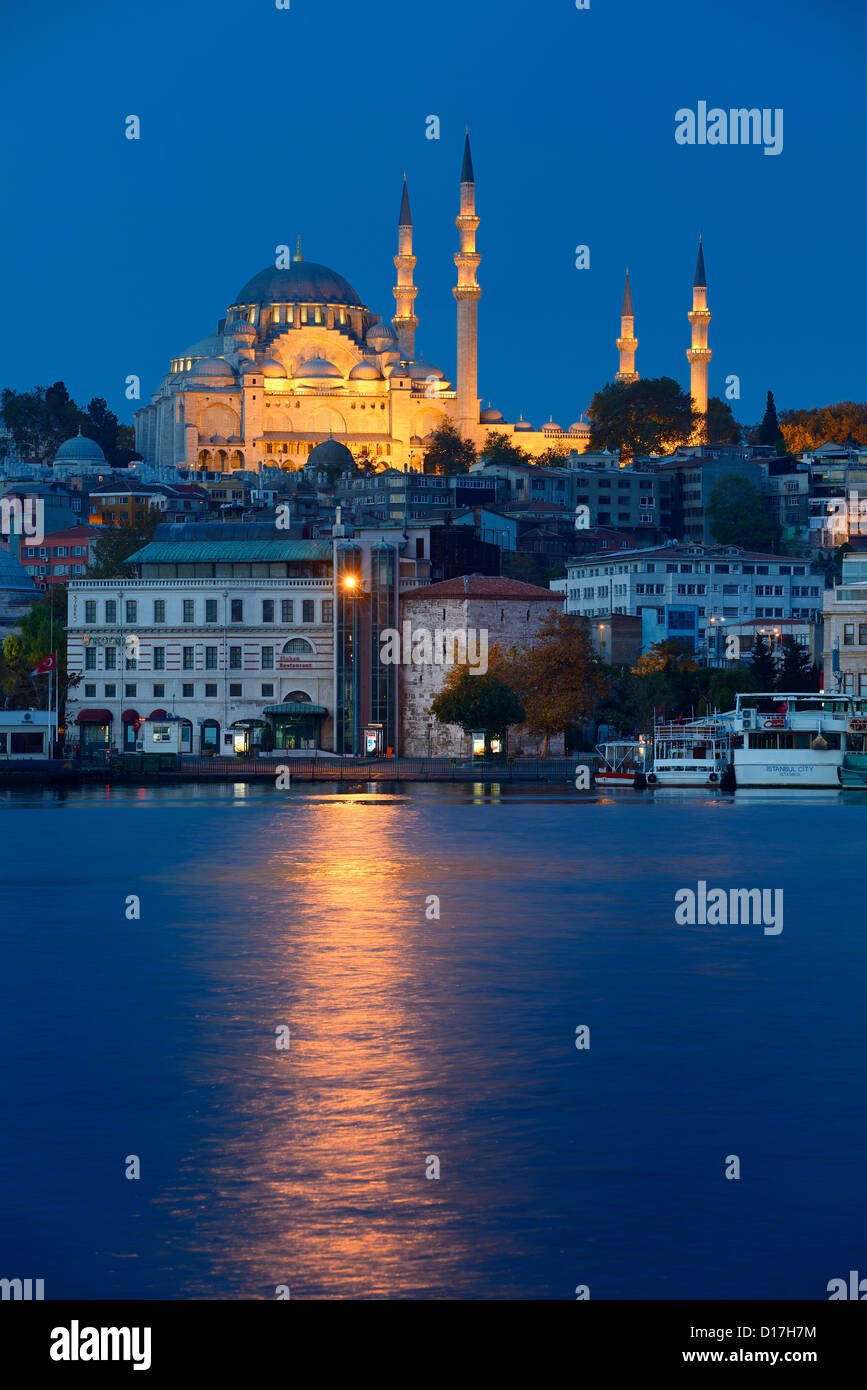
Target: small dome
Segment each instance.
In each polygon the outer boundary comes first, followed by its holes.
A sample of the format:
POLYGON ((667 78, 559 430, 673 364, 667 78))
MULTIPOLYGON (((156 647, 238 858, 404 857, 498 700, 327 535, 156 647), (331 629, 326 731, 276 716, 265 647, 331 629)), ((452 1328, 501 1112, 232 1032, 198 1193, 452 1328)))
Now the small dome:
POLYGON ((543 432, 557 432, 562 433, 562 427, 551 419, 543 425, 543 432))
POLYGON ((409 374, 412 379, 417 380, 426 380, 430 378, 441 380, 445 379, 442 370, 420 359, 409 367, 409 374))
POLYGON ((529 431, 533 429, 531 422, 525 422, 522 417, 515 423, 513 427, 515 431, 529 431))
POLYGON ((328 465, 340 464, 344 468, 353 469, 355 465, 353 457, 349 449, 342 443, 332 438, 319 444, 313 449, 308 457, 307 466, 311 468, 322 468, 328 465))
POLYGON ((349 380, 354 381, 375 381, 382 380, 382 375, 379 369, 371 363, 366 361, 361 361, 352 368, 349 374, 349 380))
POLYGON ((489 407, 480 412, 480 423, 505 423, 504 418, 501 412, 496 409, 489 407))
POLYGON ((569 428, 568 433, 572 433, 581 434, 590 432, 590 427, 589 423, 582 420, 582 421, 572 423, 569 428))
POLYGON ((227 444, 240 445, 244 444, 244 441, 242 437, 237 435, 230 435, 227 440, 227 444))
POLYGON ((67 440, 58 448, 55 457, 55 462, 92 462, 105 464, 106 460, 103 451, 97 442, 82 435, 80 428, 78 434, 67 440))
POLYGON ((287 375, 286 370, 282 363, 274 357, 267 357, 261 365, 261 371, 266 378, 286 378, 287 375))
POLYGON ((225 332, 238 336, 248 336, 254 339, 257 335, 257 331, 254 325, 248 321, 238 321, 228 326, 225 332))
POLYGON ((302 380, 309 379, 313 380, 335 378, 342 379, 342 374, 336 366, 325 358, 313 357, 298 364, 295 375, 297 379, 302 380))
POLYGON ((397 337, 396 333, 392 326, 384 322, 380 322, 373 325, 366 333, 366 341, 370 344, 392 342, 396 341, 397 337))
POLYGON ((409 368, 403 363, 398 361, 388 365, 385 370, 387 371, 389 378, 394 378, 400 376, 409 376, 409 368))
POLYGON ((224 378, 233 379, 234 375, 232 367, 225 359, 216 357, 209 357, 193 364, 191 375, 202 379, 217 378, 224 378))
POLYGON ((210 443, 217 445, 224 445, 228 442, 226 438, 220 435, 217 435, 210 437, 210 443))

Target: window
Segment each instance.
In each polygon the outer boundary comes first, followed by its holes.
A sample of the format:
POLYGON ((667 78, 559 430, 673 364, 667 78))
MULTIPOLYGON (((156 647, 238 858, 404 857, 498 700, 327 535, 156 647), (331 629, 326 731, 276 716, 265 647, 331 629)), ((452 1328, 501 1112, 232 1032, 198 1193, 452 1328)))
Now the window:
POLYGON ((215 646, 205 646, 205 669, 214 670, 218 669, 218 648, 215 646))
POLYGON ((64 565, 54 565, 54 576, 63 576, 67 575, 68 571, 68 567, 64 565))
POLYGON ((218 692, 218 688, 216 683, 206 683, 205 688, 205 698, 215 698, 218 692))
POLYGON ((243 599, 231 599, 231 623, 239 623, 243 622, 243 599))
POLYGON ((117 621, 117 604, 116 600, 105 600, 105 621, 106 625, 114 625, 117 621))
POLYGON ((262 601, 262 624, 274 622, 275 609, 274 600, 270 599, 266 599, 262 601))
POLYGON ((117 669, 117 649, 114 647, 106 647, 104 654, 104 666, 106 670, 113 670, 117 669))
POLYGON ((218 621, 217 606, 217 599, 207 599, 205 602, 205 619, 206 623, 215 623, 218 621))
POLYGON ((313 623, 315 620, 315 609, 314 600, 305 598, 302 602, 302 623, 313 623))
POLYGON ((242 665, 242 648, 239 646, 231 646, 229 649, 230 662, 229 660, 230 669, 241 669, 242 665))
POLYGON ((274 669, 274 647, 264 647, 262 650, 262 659, 261 661, 262 669, 274 669))
POLYGON ((104 695, 108 698, 116 698, 116 684, 112 683, 104 685, 104 695))
POLYGON ((182 650, 182 668, 185 670, 191 670, 195 669, 195 648, 192 646, 184 646, 182 650))
POLYGON ((96 684, 85 684, 84 690, 85 698, 96 698, 96 684))
POLYGON ((867 623, 859 623, 859 630, 858 645, 867 645, 867 623))
POLYGON ((82 546, 71 546, 71 555, 74 557, 83 557, 86 553, 86 547, 82 546))
POLYGON ((135 697, 137 688, 135 684, 126 683, 124 689, 125 697, 135 697))
POLYGON ((92 646, 88 646, 85 650, 85 670, 95 670, 97 667, 97 655, 96 648, 92 646))
POLYGON ((183 623, 193 623, 195 620, 195 601, 192 599, 183 599, 183 623))
POLYGON ((273 697, 274 693, 274 687, 273 683, 263 683, 261 687, 261 693, 262 697, 273 697))
POLYGON ((281 602, 281 622, 284 624, 290 624, 294 623, 294 601, 290 599, 283 599, 281 602))
POLYGON ((153 651, 153 670, 165 670, 165 646, 154 646, 153 651))
POLYGON ((326 624, 332 623, 333 619, 333 600, 323 600, 322 605, 322 622, 326 624))
POLYGON ((184 698, 193 698, 194 694, 194 683, 182 683, 182 694, 184 698))
POLYGON ((286 642, 283 647, 283 654, 289 655, 308 654, 312 654, 315 650, 311 643, 305 639, 301 638, 293 638, 286 642))
POLYGON ((97 619, 96 614, 97 605, 95 600, 86 600, 84 605, 85 609, 85 623, 90 624, 95 624, 97 619))
POLYGON ((155 624, 161 624, 165 623, 165 600, 154 600, 154 615, 153 620, 155 624))
POLYGON ((137 624, 137 601, 133 600, 126 600, 125 607, 125 621, 127 625, 137 624))
POLYGON ((854 623, 850 622, 844 624, 844 646, 851 646, 855 644, 854 631, 854 623))
POLYGON ((846 694, 854 694, 854 673, 850 672, 845 672, 843 678, 843 689, 846 694))
POLYGON ((242 684, 230 684, 229 689, 230 697, 242 697, 242 684))
POLYGON ((157 698, 165 698, 165 685, 161 683, 153 684, 153 695, 157 698))

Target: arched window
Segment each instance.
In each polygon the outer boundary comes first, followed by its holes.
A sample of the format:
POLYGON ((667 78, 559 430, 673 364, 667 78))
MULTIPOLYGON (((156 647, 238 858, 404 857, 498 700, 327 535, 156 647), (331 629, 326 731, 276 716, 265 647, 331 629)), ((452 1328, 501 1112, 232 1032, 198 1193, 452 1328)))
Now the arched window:
POLYGON ((283 698, 287 702, 312 703, 310 695, 303 691, 297 690, 291 692, 283 698))
POLYGON ((282 649, 282 653, 286 655, 314 653, 315 647, 308 641, 302 638, 293 638, 286 642, 282 649))

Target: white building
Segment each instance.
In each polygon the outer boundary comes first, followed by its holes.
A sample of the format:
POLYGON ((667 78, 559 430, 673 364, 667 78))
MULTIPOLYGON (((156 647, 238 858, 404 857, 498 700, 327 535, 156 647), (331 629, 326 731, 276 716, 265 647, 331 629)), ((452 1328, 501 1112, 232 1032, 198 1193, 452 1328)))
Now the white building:
POLYGON ((825 689, 832 693, 840 692, 867 698, 867 557, 858 554, 844 557, 842 583, 826 594, 824 614, 825 619, 823 660, 825 689))

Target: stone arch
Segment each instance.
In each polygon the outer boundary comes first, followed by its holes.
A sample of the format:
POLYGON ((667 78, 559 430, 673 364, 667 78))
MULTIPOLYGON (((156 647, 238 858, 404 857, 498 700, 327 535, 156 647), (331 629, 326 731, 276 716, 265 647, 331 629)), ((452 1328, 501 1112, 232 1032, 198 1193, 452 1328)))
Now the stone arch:
POLYGON ((287 655, 311 654, 315 653, 315 647, 307 638, 296 637, 288 640, 284 645, 282 649, 282 654, 287 655))
POLYGON ((295 689, 283 695, 283 701, 287 702, 291 701, 303 703, 313 703, 312 697, 305 691, 295 689))
POLYGON ((418 410, 413 418, 411 433, 423 438, 442 425, 446 417, 445 411, 436 411, 429 407, 418 410))
POLYGON ((240 435, 240 419, 237 411, 223 403, 216 403, 206 407, 199 420, 198 427, 200 434, 209 438, 215 435, 226 437, 233 435, 240 435))
POLYGON ((347 432, 346 422, 342 414, 331 407, 321 406, 309 412, 306 426, 307 430, 313 433, 324 433, 343 434, 347 432))

